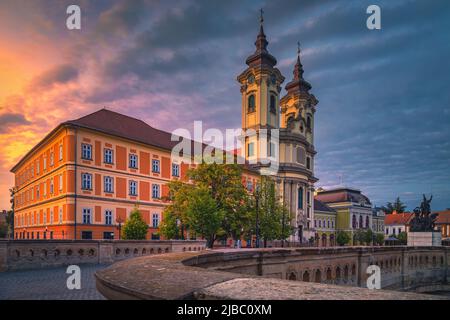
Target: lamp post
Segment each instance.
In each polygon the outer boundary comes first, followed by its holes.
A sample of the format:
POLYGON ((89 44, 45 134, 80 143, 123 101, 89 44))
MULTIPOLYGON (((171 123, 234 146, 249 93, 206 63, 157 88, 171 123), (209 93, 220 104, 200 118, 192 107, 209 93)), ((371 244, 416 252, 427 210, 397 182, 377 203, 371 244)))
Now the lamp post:
POLYGON ((256 230, 256 248, 258 248, 260 247, 259 242, 259 196, 260 188, 258 184, 256 187, 255 197, 256 201, 256 224, 255 228, 256 230))
POLYGON ((118 224, 119 236, 119 240, 121 240, 121 229, 123 221, 124 220, 120 217, 119 216, 116 220, 116 221, 118 224))
MULTIPOLYGON (((184 227, 180 219, 178 218, 177 217, 176 222, 178 229, 180 229, 181 233, 181 240, 184 240, 184 227)), ((179 235, 177 231, 177 239, 179 239, 179 235)))

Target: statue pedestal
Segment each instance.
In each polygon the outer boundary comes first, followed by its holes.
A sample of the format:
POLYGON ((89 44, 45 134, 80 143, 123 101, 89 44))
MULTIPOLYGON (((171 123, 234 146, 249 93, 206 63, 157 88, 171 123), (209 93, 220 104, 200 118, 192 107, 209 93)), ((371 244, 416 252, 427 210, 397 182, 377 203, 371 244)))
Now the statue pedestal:
POLYGON ((442 244, 442 236, 440 232, 408 232, 407 237, 407 245, 410 246, 441 246, 442 244))

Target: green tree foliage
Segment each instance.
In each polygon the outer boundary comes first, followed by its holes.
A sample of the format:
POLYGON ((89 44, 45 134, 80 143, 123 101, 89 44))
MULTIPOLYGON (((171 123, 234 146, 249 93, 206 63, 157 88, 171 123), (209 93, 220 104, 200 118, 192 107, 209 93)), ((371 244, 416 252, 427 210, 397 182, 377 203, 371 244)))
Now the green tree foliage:
POLYGON ((401 244, 406 245, 407 243, 407 233, 405 232, 400 232, 396 237, 400 242, 401 244))
MULTIPOLYGON (((258 188, 255 188, 254 194, 254 198, 258 200, 259 232, 261 237, 264 241, 264 246, 266 246, 267 241, 278 239, 285 239, 292 234, 292 228, 290 224, 291 218, 287 209, 280 201, 276 194, 275 185, 274 181, 268 177, 262 175, 258 188)), ((254 214, 256 214, 256 203, 254 209, 254 214)))
POLYGON ((351 239, 351 237, 349 233, 344 231, 338 231, 336 239, 336 243, 337 241, 338 245, 343 246, 349 243, 351 239))
POLYGON ((148 229, 147 225, 143 219, 136 205, 129 217, 126 221, 122 229, 123 234, 122 238, 126 240, 145 240, 148 229))
POLYGON ((406 206, 400 199, 398 196, 394 202, 394 203, 389 202, 385 205, 387 206, 383 206, 382 209, 386 214, 392 214, 395 210, 397 213, 401 213, 405 212, 406 206))
POLYGON ((381 245, 385 244, 384 243, 384 234, 380 233, 377 233, 375 237, 375 240, 376 244, 381 245))
POLYGON ((187 207, 187 216, 191 230, 206 237, 208 247, 212 248, 217 236, 223 234, 222 224, 225 214, 224 209, 220 208, 216 200, 212 197, 210 189, 203 187, 192 189, 190 196, 190 200, 187 207))
POLYGON ((363 242, 367 245, 371 245, 374 240, 375 237, 373 231, 371 229, 367 229, 364 233, 363 242))

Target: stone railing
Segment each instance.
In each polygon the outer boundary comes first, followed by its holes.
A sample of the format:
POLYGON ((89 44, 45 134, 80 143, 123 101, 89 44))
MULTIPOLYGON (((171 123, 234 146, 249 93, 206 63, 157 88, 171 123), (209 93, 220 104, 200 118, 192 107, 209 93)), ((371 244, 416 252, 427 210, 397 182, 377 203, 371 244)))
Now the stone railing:
POLYGON ((381 268, 381 289, 408 290, 418 292, 426 292, 449 290, 449 248, 381 247, 346 247, 340 248, 252 249, 176 253, 151 257, 143 257, 119 262, 96 273, 97 288, 108 299, 274 299, 420 299, 439 298, 434 296, 384 290, 373 290, 365 289, 367 277, 366 270, 367 266, 375 264, 381 268))
POLYGON ((169 241, 159 240, 144 241, 120 240, 8 240, 0 240, 0 271, 40 268, 74 264, 92 263, 97 264, 105 264, 129 258, 173 252, 194 251, 200 251, 205 249, 206 241, 183 241, 173 240, 169 241))

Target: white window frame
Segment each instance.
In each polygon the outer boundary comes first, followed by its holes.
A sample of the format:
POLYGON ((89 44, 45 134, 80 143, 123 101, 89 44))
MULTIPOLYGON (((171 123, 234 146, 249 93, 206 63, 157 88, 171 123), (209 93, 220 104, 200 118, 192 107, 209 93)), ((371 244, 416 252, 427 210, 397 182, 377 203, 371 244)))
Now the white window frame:
POLYGON ((60 174, 59 177, 59 191, 62 191, 63 189, 63 174, 60 174))
POLYGON ((158 184, 152 184, 152 198, 155 199, 160 199, 160 185, 158 184))
POLYGON ((63 209, 61 208, 59 208, 59 224, 62 224, 63 220, 63 209))
POLYGON ((129 183, 129 195, 132 196, 137 196, 138 188, 137 183, 138 182, 134 180, 130 180, 129 183), (134 193, 132 192, 133 190, 134 192, 134 193))
POLYGON ((137 154, 135 154, 131 153, 130 155, 129 153, 129 168, 133 169, 137 169, 138 167, 138 158, 137 154))
POLYGON ((113 164, 114 159, 113 156, 113 149, 107 148, 105 148, 104 151, 104 163, 109 164, 113 164))
POLYGON ((113 211, 110 209, 106 209, 105 212, 105 225, 113 225, 113 211), (110 219, 110 223, 108 223, 108 219, 110 219))
POLYGON ((82 186, 81 184, 82 190, 92 190, 92 174, 88 173, 82 173, 82 186))
POLYGON ((179 168, 180 168, 179 164, 173 163, 172 164, 172 176, 177 177, 181 176, 180 175, 179 172, 179 168))
POLYGON ((59 161, 62 161, 63 159, 63 146, 61 143, 59 146, 59 161))
POLYGON ((152 172, 155 173, 160 173, 160 161, 157 159, 152 159, 152 172))
POLYGON ((114 191, 114 182, 113 177, 109 176, 105 176, 104 179, 104 192, 107 193, 113 193, 114 191), (109 185, 109 189, 108 187, 109 185))
POLYGON ((154 228, 158 228, 159 226, 160 221, 160 217, 159 213, 153 213, 152 216, 152 227, 154 228), (156 221, 156 225, 155 223, 156 221))
POLYGON ((91 208, 83 208, 82 211, 82 223, 85 224, 91 224, 92 222, 92 212, 91 208), (84 219, 87 217, 89 219, 84 219))
POLYGON ((82 151, 81 156, 82 159, 88 160, 92 160, 92 146, 91 144, 83 143, 82 142, 81 147, 82 151))

